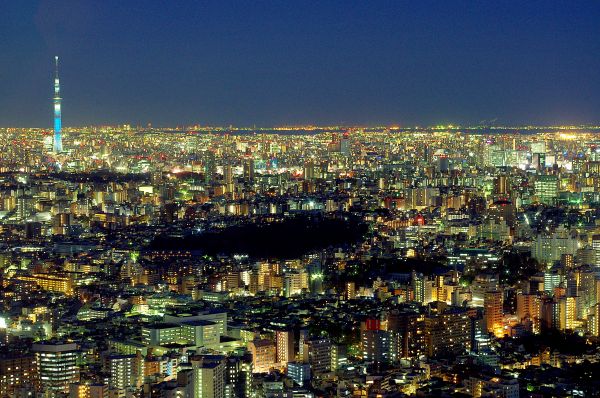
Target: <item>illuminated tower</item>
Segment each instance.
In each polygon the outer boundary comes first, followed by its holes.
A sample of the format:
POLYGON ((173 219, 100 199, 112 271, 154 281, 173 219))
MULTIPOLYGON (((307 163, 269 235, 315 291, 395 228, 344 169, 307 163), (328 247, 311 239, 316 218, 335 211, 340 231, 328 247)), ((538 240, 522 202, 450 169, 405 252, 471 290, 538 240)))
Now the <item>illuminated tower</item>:
POLYGON ((61 104, 60 89, 58 73, 58 56, 55 56, 55 68, 54 91, 54 96, 53 100, 54 106, 54 132, 53 149, 54 153, 59 153, 63 151, 61 129, 62 131, 61 114, 61 104))

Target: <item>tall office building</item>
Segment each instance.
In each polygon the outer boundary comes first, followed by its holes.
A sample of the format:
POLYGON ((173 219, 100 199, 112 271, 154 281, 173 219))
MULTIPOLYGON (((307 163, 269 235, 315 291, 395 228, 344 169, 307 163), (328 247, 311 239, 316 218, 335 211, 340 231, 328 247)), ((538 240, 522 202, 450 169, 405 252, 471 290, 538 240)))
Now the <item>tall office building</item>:
POLYGON ((486 292, 484 296, 484 301, 486 325, 487 332, 494 333, 498 337, 503 337, 503 302, 502 291, 495 290, 486 292))
POLYGON ((297 384, 301 386, 310 381, 311 376, 310 367, 309 363, 297 362, 292 362, 288 364, 286 373, 288 377, 289 377, 297 384))
POLYGON ((600 304, 597 304, 592 307, 591 313, 588 317, 588 331, 594 336, 599 336, 600 334, 600 304))
POLYGON ((244 180, 248 182, 250 182, 254 181, 255 175, 255 168, 254 159, 252 158, 245 158, 243 164, 243 170, 244 180))
POLYGON ((461 308, 454 308, 443 313, 429 315, 424 318, 424 334, 425 346, 427 349, 426 354, 430 356, 437 355, 444 353, 451 353, 455 354, 464 353, 470 347, 471 339, 472 322, 466 310, 461 308))
POLYGON ((392 333, 392 359, 396 360, 400 358, 417 358, 425 353, 424 319, 424 315, 416 312, 401 312, 396 309, 387 314, 387 330, 392 333))
POLYGON ((294 335, 293 331, 289 330, 277 330, 276 333, 276 352, 277 362, 281 364, 286 364, 294 360, 295 355, 294 350, 294 335))
POLYGON ((539 175, 534 184, 535 189, 535 193, 538 198, 539 202, 545 204, 554 204, 554 202, 558 196, 558 180, 557 176, 553 175, 539 175))
POLYGON ((58 72, 58 56, 55 56, 55 67, 54 90, 54 96, 53 100, 54 108, 54 132, 53 149, 54 153, 59 153, 63 151, 62 140, 62 132, 61 109, 61 105, 60 88, 58 72))
POLYGON ((363 359, 367 362, 371 362, 378 365, 382 363, 387 363, 391 362, 392 342, 392 337, 390 331, 365 327, 361 331, 361 342, 363 353, 363 359))
POLYGON ((228 185, 233 183, 233 176, 234 178, 233 171, 233 167, 231 164, 227 164, 223 166, 223 175, 224 183, 228 185))
POLYGON ((204 173, 205 183, 209 184, 210 183, 214 182, 216 171, 217 170, 216 157, 215 153, 212 151, 206 151, 205 156, 202 162, 204 169, 204 173))
POLYGON ((596 234, 592 236, 592 246, 593 252, 595 256, 595 264, 596 266, 600 265, 600 235, 596 234))
POLYGON ((313 374, 321 374, 330 371, 332 359, 331 357, 332 345, 330 339, 320 339, 304 340, 303 356, 302 358, 303 362, 309 363, 313 374))
POLYGON ((569 230, 561 226, 560 225, 552 234, 538 234, 532 244, 531 248, 533 257, 539 262, 551 265, 561 260, 562 255, 567 254, 575 255, 581 246, 576 231, 569 230))
POLYGON ((226 363, 224 357, 220 356, 203 355, 191 358, 193 373, 193 398, 225 398, 226 363))
POLYGON ((248 396, 251 389, 251 383, 252 379, 251 372, 251 361, 247 356, 243 357, 235 356, 230 356, 226 358, 225 392, 225 398, 242 398, 248 396))
POLYGON ((287 272, 284 277, 284 296, 289 297, 299 294, 301 294, 303 290, 308 289, 309 285, 309 276, 307 272, 302 271, 300 272, 287 272))
POLYGON ((498 195, 507 195, 508 193, 508 179, 507 175, 498 175, 494 180, 494 193, 498 195))
POLYGON ((139 372, 139 368, 140 358, 136 355, 111 355, 106 358, 106 367, 110 374, 110 386, 118 391, 120 395, 125 395, 125 391, 128 389, 133 389, 137 387, 136 384, 139 372))
POLYGON ((61 393, 67 393, 69 389, 69 384, 79 381, 79 367, 77 363, 78 352, 76 343, 44 342, 33 344, 32 350, 36 355, 36 359, 41 386, 44 392, 51 396, 61 393))
POLYGON ((559 322, 558 323, 558 328, 561 330, 574 330, 576 325, 577 311, 576 312, 577 304, 577 297, 562 297, 558 299, 557 305, 555 309, 555 313, 557 314, 559 322))
POLYGON ((341 154, 346 156, 350 155, 351 151, 351 143, 349 135, 349 132, 345 132, 342 136, 341 140, 340 141, 340 152, 341 154))

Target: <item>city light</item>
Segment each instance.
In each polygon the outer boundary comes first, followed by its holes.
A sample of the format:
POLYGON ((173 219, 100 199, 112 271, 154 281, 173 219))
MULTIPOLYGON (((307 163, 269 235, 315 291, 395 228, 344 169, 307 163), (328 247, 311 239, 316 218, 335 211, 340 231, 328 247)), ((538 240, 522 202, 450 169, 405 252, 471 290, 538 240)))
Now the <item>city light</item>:
POLYGON ((599 95, 600 2, 557 2, 549 6, 437 2, 259 2, 144 2, 142 7, 125 2, 34 2, 2 4, 3 82, 0 135, 0 397, 89 398, 321 398, 480 397, 516 398, 600 396, 600 154, 599 95))

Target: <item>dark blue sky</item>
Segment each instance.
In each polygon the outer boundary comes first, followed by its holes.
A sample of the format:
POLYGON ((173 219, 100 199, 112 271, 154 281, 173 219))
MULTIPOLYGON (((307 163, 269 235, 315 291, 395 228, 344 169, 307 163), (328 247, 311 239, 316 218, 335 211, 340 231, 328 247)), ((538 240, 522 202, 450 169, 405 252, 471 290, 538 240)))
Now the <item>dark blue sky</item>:
POLYGON ((42 1, 10 0, 0 2, 0 126, 51 126, 52 69, 53 55, 60 55, 64 125, 131 123, 170 125, 194 123, 228 125, 274 125, 304 123, 330 124, 400 124, 475 123, 496 118, 498 123, 600 123, 600 1, 453 1, 449 0, 379 1, 158 1, 110 0, 42 1))

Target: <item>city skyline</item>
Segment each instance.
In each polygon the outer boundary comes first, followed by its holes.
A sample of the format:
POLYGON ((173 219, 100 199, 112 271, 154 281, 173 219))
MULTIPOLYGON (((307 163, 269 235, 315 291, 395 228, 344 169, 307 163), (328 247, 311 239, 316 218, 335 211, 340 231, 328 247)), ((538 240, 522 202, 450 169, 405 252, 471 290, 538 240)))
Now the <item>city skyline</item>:
POLYGON ((2 57, 0 109, 0 398, 485 398, 600 397, 600 55, 600 1, 481 2, 453 0, 347 2, 328 0, 295 2, 23 0, 0 4, 0 53, 2 57))

